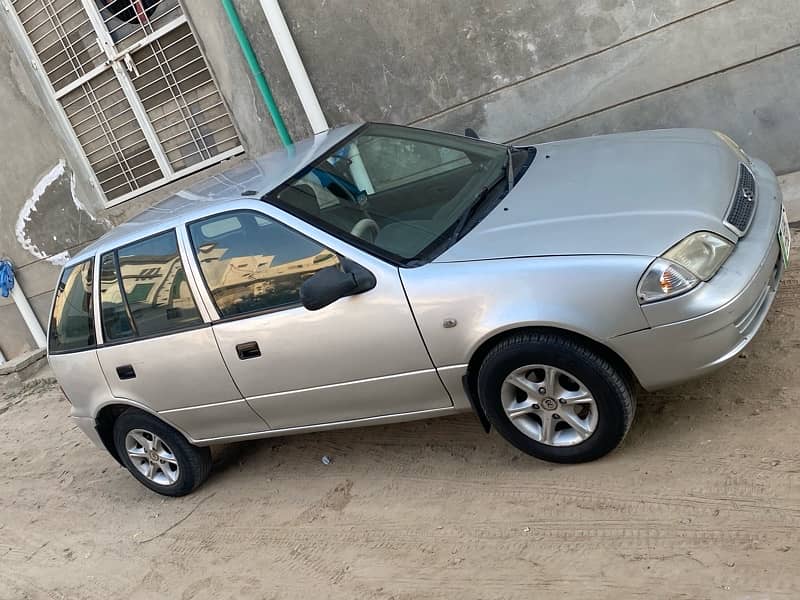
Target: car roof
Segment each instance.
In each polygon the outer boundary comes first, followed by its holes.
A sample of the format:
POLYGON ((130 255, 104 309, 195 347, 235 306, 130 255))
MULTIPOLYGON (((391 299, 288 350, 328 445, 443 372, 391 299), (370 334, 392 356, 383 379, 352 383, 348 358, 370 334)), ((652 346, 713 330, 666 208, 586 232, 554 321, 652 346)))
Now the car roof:
POLYGON ((171 228, 184 222, 225 209, 227 203, 244 197, 259 198, 278 187, 289 178, 322 156, 332 148, 357 131, 364 124, 352 124, 335 128, 298 142, 286 148, 244 162, 177 193, 154 205, 130 220, 114 228, 70 258, 65 267, 87 260, 98 253, 113 249, 171 228))

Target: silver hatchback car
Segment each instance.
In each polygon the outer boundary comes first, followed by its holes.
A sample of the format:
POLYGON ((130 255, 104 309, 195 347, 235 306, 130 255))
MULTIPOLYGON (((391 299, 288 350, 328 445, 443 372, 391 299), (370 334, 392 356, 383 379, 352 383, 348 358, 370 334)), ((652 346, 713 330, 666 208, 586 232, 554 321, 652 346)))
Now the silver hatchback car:
POLYGON ((537 458, 564 463, 588 461, 605 455, 623 440, 634 416, 636 384, 653 391, 706 373, 736 356, 756 334, 770 308, 789 255, 790 236, 776 177, 765 163, 749 158, 726 135, 704 130, 669 130, 605 136, 521 148, 393 125, 365 124, 339 128, 221 174, 148 210, 74 256, 65 267, 55 295, 49 332, 49 358, 80 428, 149 488, 166 496, 188 494, 210 474, 212 444, 336 428, 383 424, 474 410, 487 430, 492 426, 515 447, 537 458))

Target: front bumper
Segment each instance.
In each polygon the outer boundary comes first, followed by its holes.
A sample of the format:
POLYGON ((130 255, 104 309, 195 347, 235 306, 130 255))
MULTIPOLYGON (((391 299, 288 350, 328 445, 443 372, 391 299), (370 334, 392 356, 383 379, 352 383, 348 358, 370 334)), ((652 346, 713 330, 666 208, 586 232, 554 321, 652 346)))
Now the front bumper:
POLYGON ((739 241, 732 255, 712 280, 682 296, 642 307, 652 328, 616 337, 609 343, 626 361, 645 390, 655 390, 686 381, 712 371, 738 355, 753 338, 761 327, 775 298, 783 271, 783 266, 777 234, 781 212, 782 198, 776 177, 765 163, 755 160, 753 167, 757 177, 759 193, 757 211, 748 234, 739 241))

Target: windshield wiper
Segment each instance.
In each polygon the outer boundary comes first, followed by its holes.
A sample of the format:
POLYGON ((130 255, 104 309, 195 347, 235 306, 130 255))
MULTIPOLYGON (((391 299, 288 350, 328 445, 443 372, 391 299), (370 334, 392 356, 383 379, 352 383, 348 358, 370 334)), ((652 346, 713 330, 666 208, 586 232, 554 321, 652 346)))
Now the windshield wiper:
POLYGON ((491 182, 482 188, 475 198, 461 215, 456 223, 452 233, 448 238, 449 243, 455 242, 461 235, 466 226, 489 195, 499 184, 506 182, 507 187, 506 192, 510 191, 513 186, 513 172, 511 168, 511 150, 509 146, 507 160, 499 175, 491 182))

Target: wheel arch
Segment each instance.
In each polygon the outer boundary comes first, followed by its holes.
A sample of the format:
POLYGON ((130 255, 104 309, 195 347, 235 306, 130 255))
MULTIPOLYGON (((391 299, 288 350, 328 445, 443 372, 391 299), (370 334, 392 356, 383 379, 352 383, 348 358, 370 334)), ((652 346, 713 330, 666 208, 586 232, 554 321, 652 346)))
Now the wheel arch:
POLYGON ((465 390, 487 432, 489 431, 488 420, 477 392, 477 375, 483 361, 489 353, 497 344, 510 337, 523 333, 536 333, 555 334, 572 339, 586 346, 607 360, 627 377, 630 382, 634 383, 638 382, 634 372, 620 355, 607 345, 581 333, 561 327, 532 325, 515 327, 495 332, 480 343, 473 351, 470 357, 464 379, 465 390))
POLYGON ((113 432, 114 424, 121 414, 128 411, 137 411, 148 414, 156 418, 178 431, 189 443, 194 444, 193 439, 184 431, 166 419, 157 412, 147 407, 131 401, 117 398, 99 407, 95 415, 95 426, 98 434, 104 446, 115 460, 124 466, 116 450, 113 438, 113 432))

